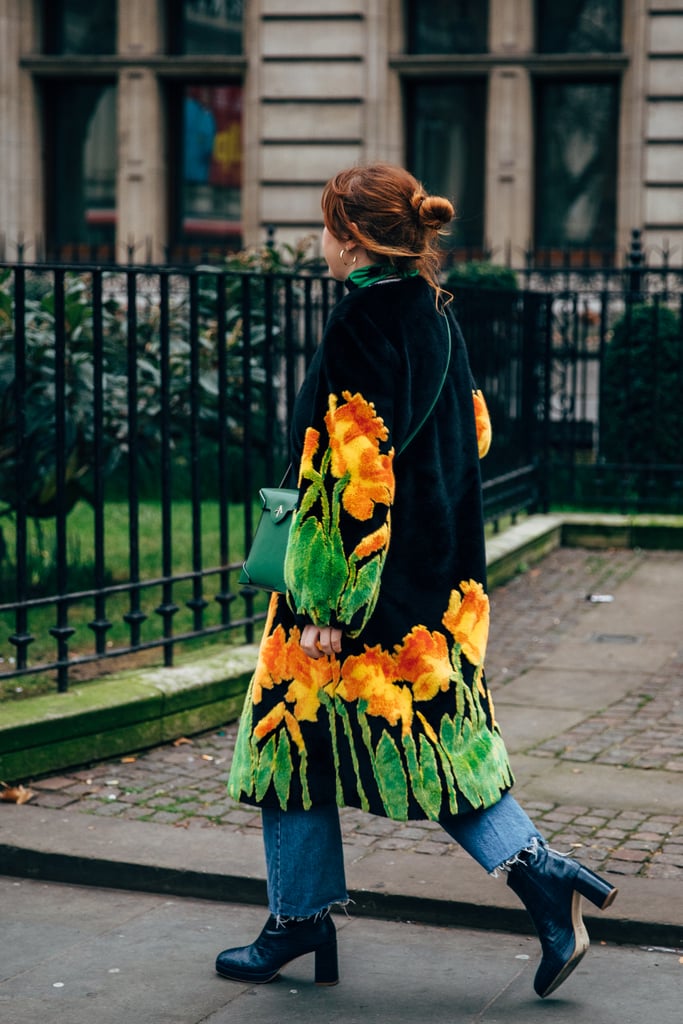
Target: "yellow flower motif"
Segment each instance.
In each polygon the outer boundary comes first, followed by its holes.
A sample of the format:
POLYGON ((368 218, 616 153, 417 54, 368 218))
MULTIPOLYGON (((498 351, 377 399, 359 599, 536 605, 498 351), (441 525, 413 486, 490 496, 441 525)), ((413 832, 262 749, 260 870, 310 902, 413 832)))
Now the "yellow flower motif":
POLYGON ((382 526, 365 537, 359 542, 352 553, 358 560, 365 558, 387 547, 390 533, 389 525, 386 521, 382 526))
POLYGON ((413 696, 415 701, 427 701, 433 699, 439 690, 445 691, 450 687, 452 673, 446 640, 442 633, 432 633, 424 626, 418 625, 405 637, 401 646, 396 648, 396 665, 398 676, 412 685, 413 696))
POLYGON ((343 492, 342 503, 347 512, 355 518, 362 521, 371 518, 376 503, 391 505, 394 496, 393 453, 380 454, 379 443, 388 439, 388 430, 380 416, 376 416, 374 405, 363 398, 361 394, 345 391, 341 394, 345 404, 339 406, 337 396, 331 394, 325 421, 330 441, 332 474, 339 479, 348 473, 350 478, 343 492))
POLYGON ((479 457, 482 458, 487 454, 490 448, 492 437, 492 431, 490 418, 484 397, 480 389, 473 391, 473 398, 479 457))
POLYGON ((254 736, 258 739, 263 739, 278 728, 282 722, 293 741, 301 752, 305 749, 305 743, 300 726, 296 719, 286 707, 285 703, 281 701, 271 709, 269 713, 257 723, 254 729, 254 736))
POLYGON ((490 611, 488 598, 481 583, 471 580, 461 582, 458 590, 452 590, 448 608, 443 617, 443 623, 460 646, 463 654, 474 665, 483 664, 488 636, 490 611))
POLYGON ((313 471, 313 459, 317 452, 320 438, 320 432, 311 427, 306 430, 299 472, 299 483, 313 471))
POLYGON ((320 703, 318 688, 314 680, 309 677, 308 679, 294 679, 288 687, 285 698, 288 705, 293 706, 293 713, 295 718, 300 721, 316 721, 320 703))
POLYGON ((342 676, 336 693, 349 703, 362 700, 367 704, 366 710, 367 714, 383 718, 393 726, 402 721, 402 730, 405 735, 409 732, 413 717, 412 696, 408 687, 395 685, 396 669, 395 661, 389 653, 378 645, 372 648, 366 648, 363 655, 346 657, 342 667, 342 676))
POLYGON ((261 647, 253 687, 253 704, 261 702, 263 689, 271 689, 283 683, 290 683, 285 698, 287 704, 294 705, 294 716, 299 720, 315 721, 320 704, 319 692, 327 687, 333 690, 339 677, 339 661, 335 658, 310 659, 301 649, 299 628, 294 626, 287 637, 281 624, 270 635, 265 637, 261 647))
POLYGON ((285 704, 282 700, 270 710, 271 711, 259 721, 254 728, 254 734, 257 739, 261 739, 270 733, 274 731, 283 720, 286 712, 285 704))
POLYGON ((252 698, 254 705, 261 702, 263 689, 269 689, 282 682, 288 677, 282 674, 285 667, 286 638, 284 628, 280 625, 269 635, 267 631, 272 621, 269 614, 269 621, 266 625, 266 632, 260 648, 256 670, 253 679, 253 694, 252 698))
POLYGON ((294 716, 289 711, 285 711, 284 719, 286 727, 290 735, 290 736, 301 753, 305 748, 305 743, 299 723, 294 716))

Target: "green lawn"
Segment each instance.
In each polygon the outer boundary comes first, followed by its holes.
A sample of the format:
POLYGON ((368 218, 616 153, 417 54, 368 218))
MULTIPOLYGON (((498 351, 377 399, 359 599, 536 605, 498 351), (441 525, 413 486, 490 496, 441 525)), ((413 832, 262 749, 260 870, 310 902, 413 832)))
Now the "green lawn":
MULTIPOLYGON (((67 538, 69 573, 68 592, 85 591, 94 588, 94 568, 93 511, 87 504, 79 503, 69 516, 67 538)), ((130 578, 128 505, 124 502, 107 502, 105 519, 105 561, 108 585, 127 582, 130 578)), ((50 520, 36 526, 30 522, 28 559, 33 597, 54 595, 56 591, 54 556, 55 543, 54 522, 50 520)), ((161 507, 159 502, 141 502, 139 513, 140 579, 154 579, 162 576, 161 507)), ((172 505, 172 574, 192 572, 192 510, 189 502, 179 501, 172 505)), ((36 664, 55 659, 57 645, 48 630, 57 624, 54 604, 32 610, 29 615, 29 631, 35 638, 29 649, 30 664, 36 664)), ((94 634, 87 624, 95 618, 94 601, 90 598, 70 603, 68 622, 75 631, 69 642, 69 649, 75 655, 94 652, 94 634)), ((220 563, 219 507, 217 503, 205 501, 201 506, 201 546, 203 567, 217 567, 220 563)), ((125 592, 107 597, 105 615, 113 623, 106 635, 107 646, 114 649, 130 644, 130 630, 123 617, 130 609, 130 594, 125 592)), ((161 585, 143 589, 140 594, 141 611, 148 617, 141 625, 141 643, 162 636, 162 620, 155 610, 162 602, 161 585)), ((0 563, 0 604, 12 602, 14 592, 14 530, 11 522, 3 520, 1 524, 10 559, 0 563)), ((193 630, 193 612, 186 604, 193 596, 192 580, 174 583, 171 600, 180 608, 173 617, 174 634, 193 630)), ((20 680, 0 680, 0 697, 52 689, 55 683, 49 678, 28 676, 20 680)), ((240 504, 229 508, 230 561, 241 561, 244 550, 243 510, 240 504)), ((220 578, 217 574, 204 580, 202 597, 207 603, 203 619, 205 628, 221 622, 221 608, 215 597, 220 589, 220 578)), ((7 638, 15 631, 14 614, 0 611, 0 673, 10 665, 16 651, 7 638)), ((245 615, 245 602, 239 595, 230 607, 232 619, 245 615)), ((230 575, 230 589, 239 594, 237 572, 230 575)), ((265 607, 266 595, 258 595, 254 603, 258 611, 265 607)), ((225 643, 233 634, 219 634, 218 639, 225 643)), ((244 640, 244 632, 239 630, 233 639, 244 640)), ((254 523, 258 520, 259 508, 254 507, 254 523)), ((161 651, 155 656, 161 661, 161 651)))

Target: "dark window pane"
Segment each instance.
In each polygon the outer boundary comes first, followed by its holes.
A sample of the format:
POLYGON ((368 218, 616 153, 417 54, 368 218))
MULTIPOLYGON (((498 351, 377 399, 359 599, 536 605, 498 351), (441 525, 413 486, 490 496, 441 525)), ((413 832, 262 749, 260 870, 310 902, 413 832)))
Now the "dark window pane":
POLYGON ((537 0, 538 36, 538 51, 544 53, 620 52, 621 47, 621 0, 537 0))
POLYGON ((71 55, 85 55, 112 54, 116 52, 117 17, 116 13, 117 5, 113 0, 50 0, 44 4, 45 22, 45 51, 52 54, 71 55))
POLYGON ((210 85, 188 84, 183 87, 181 96, 183 133, 180 147, 180 232, 182 238, 239 239, 241 232, 240 216, 241 198, 242 156, 241 124, 243 91, 241 85, 210 85))
POLYGON ((244 0, 176 0, 172 7, 174 23, 171 27, 171 51, 182 54, 203 54, 226 55, 241 54, 243 45, 242 33, 243 29, 244 0))
POLYGON ((50 190, 50 242, 58 247, 75 244, 95 245, 113 242, 116 218, 116 87, 112 83, 68 82, 50 85, 45 97, 49 163, 47 176, 50 190))
POLYGON ((488 0, 429 0, 411 0, 408 4, 408 52, 416 54, 458 54, 481 53, 488 51, 488 0))
POLYGON ((483 240, 486 97, 486 84, 483 80, 469 79, 465 81, 438 81, 413 85, 408 104, 410 140, 409 149, 409 167, 430 192, 445 195, 454 202, 458 219, 449 237, 449 246, 480 246, 483 240))
POLYGON ((614 243, 616 197, 618 86, 615 82, 586 83, 554 82, 539 85, 537 97, 536 208, 536 242, 539 247, 561 247, 567 245, 610 249, 614 243))

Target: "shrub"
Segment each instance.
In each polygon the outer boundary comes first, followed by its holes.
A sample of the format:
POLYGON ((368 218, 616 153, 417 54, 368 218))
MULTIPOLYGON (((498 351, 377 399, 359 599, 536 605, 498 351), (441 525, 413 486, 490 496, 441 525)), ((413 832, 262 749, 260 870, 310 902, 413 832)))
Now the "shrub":
MULTIPOLYGON (((127 299, 124 278, 114 270, 105 274, 103 312, 103 451, 94 451, 93 297, 89 275, 70 270, 65 274, 64 315, 65 337, 65 459, 68 509, 80 498, 90 499, 93 481, 92 471, 97 459, 110 486, 125 485, 125 470, 130 444, 128 413, 127 299)), ((219 392, 225 387, 228 406, 227 429, 232 448, 242 446, 244 377, 243 353, 242 280, 244 270, 264 274, 296 271, 306 263, 304 246, 297 248, 269 248, 236 254, 226 262, 225 290, 226 332, 219 340, 216 320, 217 276, 210 266, 198 278, 198 379, 201 438, 215 443, 219 433, 219 392), (226 378, 219 382, 219 345, 226 345, 226 378)), ((24 310, 26 353, 25 425, 21 457, 22 489, 29 517, 44 518, 55 514, 56 466, 54 435, 56 382, 54 294, 49 277, 31 271, 27 274, 24 310)), ((159 334, 160 309, 158 285, 141 270, 138 280, 135 345, 137 372, 137 447, 144 467, 157 465, 162 435, 161 412, 162 357, 159 334)), ((187 277, 172 279, 169 307, 169 406, 174 457, 180 471, 189 460, 188 424, 191 409, 190 354, 191 327, 187 277)), ((0 515, 15 509, 17 501, 16 396, 14 360, 13 279, 9 270, 0 271, 0 515)), ((263 289, 251 289, 251 367, 253 444, 257 452, 265 445, 263 347, 266 333, 263 289)), ((216 474, 206 473, 208 489, 216 474)), ((142 483, 148 487, 150 474, 144 473, 142 483)), ((209 460, 208 446, 202 444, 202 453, 209 460)))
POLYGON ((644 303, 631 306, 615 325, 612 336, 606 348, 602 371, 600 451, 602 458, 609 462, 631 462, 644 465, 683 463, 683 404, 680 397, 683 384, 683 343, 680 320, 672 310, 663 305, 644 303))
POLYGON ((446 288, 455 288, 459 287, 483 289, 501 291, 518 291, 517 277, 514 271, 508 267, 484 261, 472 261, 461 264, 457 264, 449 269, 446 279, 446 288))

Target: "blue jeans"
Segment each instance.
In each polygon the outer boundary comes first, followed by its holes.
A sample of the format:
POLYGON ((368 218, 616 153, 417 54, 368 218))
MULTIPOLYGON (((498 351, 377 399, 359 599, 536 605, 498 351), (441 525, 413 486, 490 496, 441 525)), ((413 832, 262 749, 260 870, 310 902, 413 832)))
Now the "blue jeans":
MULTIPOLYGON (((307 810, 262 809, 263 831, 266 858, 269 908, 272 915, 284 917, 311 917, 337 903, 348 902, 338 808, 333 805, 323 805, 307 810)), ((545 841, 512 795, 507 792, 498 803, 489 808, 450 818, 441 822, 446 832, 487 871, 491 872, 537 841, 545 841)))

